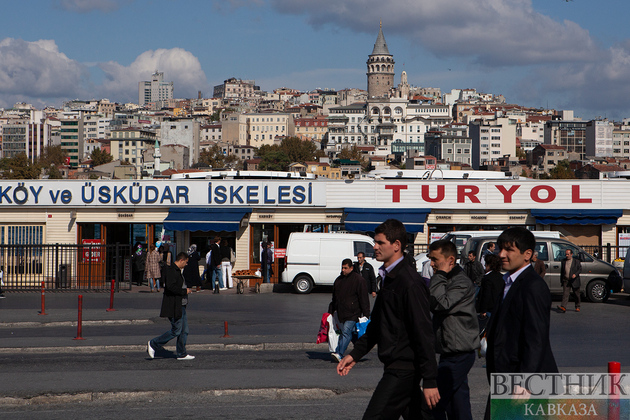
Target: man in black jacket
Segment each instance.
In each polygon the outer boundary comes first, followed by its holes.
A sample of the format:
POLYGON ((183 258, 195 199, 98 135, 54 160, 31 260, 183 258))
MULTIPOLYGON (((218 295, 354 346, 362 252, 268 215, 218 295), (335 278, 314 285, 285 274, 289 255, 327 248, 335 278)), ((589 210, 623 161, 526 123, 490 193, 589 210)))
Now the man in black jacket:
POLYGON ((575 308, 576 312, 580 312, 580 285, 581 287, 580 274, 582 269, 580 261, 573 257, 573 253, 571 249, 566 249, 565 254, 566 258, 562 259, 561 264, 561 283, 563 287, 563 296, 561 306, 557 307, 562 313, 566 313, 566 307, 568 303, 571 291, 575 297, 575 308))
POLYGON ((426 285, 404 255, 407 238, 404 225, 399 220, 389 219, 375 229, 375 258, 384 264, 379 270, 383 283, 375 302, 371 320, 364 335, 358 340, 350 354, 344 357, 337 366, 337 373, 342 376, 346 376, 354 365, 378 343, 378 357, 385 366, 383 376, 376 388, 364 415, 363 419, 397 419, 404 414, 408 418, 421 418, 422 392, 429 408, 434 408, 440 398, 437 389, 437 367, 434 348, 434 337, 429 309, 429 292, 426 285), (424 391, 419 387, 422 379, 424 391))
POLYGON ((221 252, 219 244, 221 240, 220 236, 215 236, 214 242, 210 247, 211 254, 210 257, 210 262, 207 268, 210 274, 211 272, 211 280, 214 294, 219 293, 219 290, 223 290, 224 286, 222 276, 222 259, 221 252))
POLYGON ((191 360, 195 357, 186 353, 186 344, 188 333, 188 327, 186 311, 187 301, 187 295, 193 290, 186 287, 182 271, 188 261, 188 257, 187 253, 183 252, 177 255, 176 261, 165 269, 166 274, 163 287, 164 291, 160 317, 167 317, 171 323, 171 329, 160 336, 153 339, 148 342, 147 352, 152 360, 155 356, 156 350, 162 350, 164 345, 174 338, 177 338, 176 351, 177 360, 191 360))
POLYGON ((484 268, 480 262, 476 260, 476 257, 474 251, 470 251, 468 255, 468 260, 464 267, 464 272, 467 277, 473 282, 476 287, 476 291, 480 287, 482 279, 485 273, 484 268))
POLYGON ((376 281, 376 277, 373 266, 369 263, 365 261, 365 254, 362 252, 357 253, 357 258, 358 262, 354 263, 354 270, 362 276, 365 280, 368 294, 372 294, 372 297, 376 297, 377 286, 376 281))
POLYGON ((344 354, 351 340, 355 325, 360 316, 369 317, 370 313, 368 294, 365 285, 364 279, 356 272, 353 269, 352 261, 349 259, 344 259, 342 263, 341 274, 334 282, 332 300, 327 311, 332 314, 336 311, 339 322, 343 325, 336 352, 331 355, 336 361, 340 361, 344 354))

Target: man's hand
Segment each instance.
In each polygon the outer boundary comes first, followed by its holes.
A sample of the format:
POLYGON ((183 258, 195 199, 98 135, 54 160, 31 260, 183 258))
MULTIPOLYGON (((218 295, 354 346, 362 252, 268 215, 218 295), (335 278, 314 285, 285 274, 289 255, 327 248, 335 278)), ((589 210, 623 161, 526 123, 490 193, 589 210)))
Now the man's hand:
POLYGON ((573 274, 572 277, 574 280, 576 278, 576 274, 573 274))
POLYGON ((443 271, 447 273, 450 272, 454 265, 451 260, 452 259, 444 259, 444 260, 434 264, 437 269, 436 271, 443 271))
POLYGON ((376 297, 376 292, 372 292, 372 297, 376 297))
POLYGON ((188 294, 192 293, 192 289, 191 288, 187 288, 187 294, 188 294))
POLYGON ((531 393, 526 389, 518 385, 514 386, 514 391, 512 395, 512 399, 519 400, 529 400, 531 395, 531 393))
POLYGON ((352 356, 348 355, 341 360, 337 366, 337 371, 340 376, 346 376, 352 368, 356 363, 352 356))
POLYGON ((440 399, 440 397, 439 392, 437 388, 424 388, 423 391, 425 399, 429 408, 432 409, 436 406, 440 399))

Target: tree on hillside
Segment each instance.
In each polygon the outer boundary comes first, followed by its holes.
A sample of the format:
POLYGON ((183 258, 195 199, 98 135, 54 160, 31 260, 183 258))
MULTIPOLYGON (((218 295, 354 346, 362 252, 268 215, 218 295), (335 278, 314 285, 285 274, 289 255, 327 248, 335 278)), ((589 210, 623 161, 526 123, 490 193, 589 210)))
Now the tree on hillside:
POLYGON ((288 137, 283 139, 280 145, 280 150, 284 152, 287 155, 291 162, 298 162, 302 163, 314 160, 317 149, 314 143, 309 140, 304 141, 296 137, 288 137))
POLYGON ((203 149, 200 154, 199 160, 199 164, 205 165, 214 168, 223 168, 225 165, 225 157, 219 145, 216 144, 209 149, 203 149))
POLYGON ((363 155, 356 145, 354 145, 350 148, 345 148, 340 151, 337 157, 339 159, 345 159, 359 161, 363 170, 365 170, 369 165, 369 161, 363 155))
POLYGON ((570 168, 570 164, 569 160, 564 160, 559 162, 554 168, 549 171, 549 179, 576 179, 574 171, 570 168))
POLYGON ((25 153, 20 153, 8 161, 8 169, 4 171, 4 177, 7 179, 38 179, 41 172, 41 166, 36 163, 32 163, 28 158, 25 153))
POLYGON ((93 166, 97 166, 109 163, 113 160, 113 156, 109 153, 100 149, 101 148, 97 148, 92 151, 91 155, 92 163, 93 166))
POLYGON ((291 161, 284 151, 278 150, 274 150, 267 152, 261 156, 261 161, 259 165, 259 170, 278 171, 286 171, 291 161))

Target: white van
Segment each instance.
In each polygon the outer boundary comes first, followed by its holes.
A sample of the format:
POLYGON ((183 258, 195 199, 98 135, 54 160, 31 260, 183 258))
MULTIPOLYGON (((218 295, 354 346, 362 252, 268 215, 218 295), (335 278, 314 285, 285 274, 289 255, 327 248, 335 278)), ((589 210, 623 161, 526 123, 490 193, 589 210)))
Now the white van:
POLYGON ((311 233, 295 232, 290 234, 286 250, 285 269, 282 273, 280 281, 284 283, 292 283, 296 293, 304 294, 310 293, 315 285, 332 285, 341 272, 341 264, 344 259, 350 258, 353 262, 357 262, 356 256, 358 252, 364 252, 367 261, 376 269, 378 263, 374 258, 374 240, 367 235, 339 233, 311 233))

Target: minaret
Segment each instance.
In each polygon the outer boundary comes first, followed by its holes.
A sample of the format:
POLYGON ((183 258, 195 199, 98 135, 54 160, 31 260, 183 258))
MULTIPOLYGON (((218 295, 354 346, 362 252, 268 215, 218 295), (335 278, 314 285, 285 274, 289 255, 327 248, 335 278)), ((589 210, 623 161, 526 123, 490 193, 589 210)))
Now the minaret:
POLYGON ((161 155, 159 142, 156 138, 155 144, 153 158, 154 156, 154 171, 153 175, 160 175, 161 171, 160 170, 160 161, 161 155))
POLYGON ((371 55, 369 55, 367 62, 368 96, 368 100, 375 98, 388 98, 389 90, 394 87, 394 61, 393 57, 389 52, 382 30, 382 23, 381 21, 379 32, 371 55))

